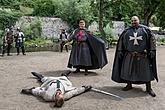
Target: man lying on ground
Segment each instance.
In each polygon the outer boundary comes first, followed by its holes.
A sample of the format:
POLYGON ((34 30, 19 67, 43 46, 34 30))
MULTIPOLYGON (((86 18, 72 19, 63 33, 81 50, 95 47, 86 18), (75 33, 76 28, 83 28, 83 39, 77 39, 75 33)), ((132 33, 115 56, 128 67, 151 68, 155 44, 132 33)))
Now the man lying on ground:
POLYGON ((42 75, 35 72, 32 72, 32 74, 43 84, 39 87, 33 87, 29 89, 22 89, 21 93, 26 94, 37 96, 43 97, 42 98, 46 101, 54 101, 56 107, 63 107, 61 106, 65 103, 63 102, 75 96, 79 95, 88 91, 93 87, 89 86, 83 86, 78 88, 73 86, 71 82, 67 77, 68 76, 66 75, 70 73, 64 74, 61 74, 64 76, 58 77, 46 77, 42 75))

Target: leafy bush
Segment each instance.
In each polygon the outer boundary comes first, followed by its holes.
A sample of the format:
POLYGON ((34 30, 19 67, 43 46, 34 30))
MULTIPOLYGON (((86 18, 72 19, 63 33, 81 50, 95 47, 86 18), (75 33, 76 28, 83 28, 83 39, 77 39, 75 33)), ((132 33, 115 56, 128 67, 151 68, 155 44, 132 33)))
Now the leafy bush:
POLYGON ((52 37, 48 39, 50 40, 54 43, 59 43, 59 38, 55 37, 52 37))
POLYGON ((21 26, 22 33, 23 32, 26 39, 26 41, 28 41, 32 39, 33 39, 32 33, 30 25, 24 24, 21 26))
POLYGON ((0 45, 3 43, 2 38, 3 34, 3 30, 0 30, 0 45))
POLYGON ((33 8, 26 7, 22 6, 20 6, 20 11, 25 14, 27 15, 31 15, 33 12, 33 8))
POLYGON ((49 47, 53 45, 53 42, 51 40, 47 40, 42 37, 38 37, 40 38, 36 38, 25 42, 25 46, 30 48, 31 47, 49 47))
POLYGON ((2 10, 0 10, 0 29, 6 29, 4 28, 9 27, 15 24, 15 23, 22 14, 18 11, 11 12, 7 12, 2 10))
POLYGON ((78 27, 78 23, 80 19, 84 19, 86 22, 87 27, 88 25, 92 20, 93 22, 93 13, 89 10, 91 10, 91 5, 90 7, 91 2, 90 1, 82 0, 76 1, 78 0, 36 0, 35 4, 34 9, 33 15, 37 16, 52 17, 57 17, 61 18, 65 21, 68 22, 70 28, 70 32, 76 28, 78 27))
POLYGON ((23 32, 26 38, 26 42, 27 41, 37 38, 41 36, 42 28, 41 27, 41 23, 39 19, 35 19, 31 24, 24 23, 21 27, 21 29, 23 32))
POLYGON ((110 27, 110 23, 108 23, 104 29, 104 30, 106 34, 106 38, 107 42, 112 42, 113 39, 112 34, 112 28, 110 27))
POLYGON ((41 21, 39 19, 35 19, 31 24, 31 27, 30 25, 32 32, 34 38, 35 38, 39 36, 41 36, 42 29, 41 25, 41 21))

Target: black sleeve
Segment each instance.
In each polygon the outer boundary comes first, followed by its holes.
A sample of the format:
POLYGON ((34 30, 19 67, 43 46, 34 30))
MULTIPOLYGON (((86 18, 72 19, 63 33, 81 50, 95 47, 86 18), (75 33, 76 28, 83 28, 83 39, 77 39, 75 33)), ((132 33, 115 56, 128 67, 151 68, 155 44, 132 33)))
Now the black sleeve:
POLYGON ((154 33, 148 28, 147 29, 149 40, 149 56, 151 59, 155 57, 156 55, 156 41, 154 33))
POLYGON ((60 34, 60 38, 58 39, 62 39, 62 34, 60 34))

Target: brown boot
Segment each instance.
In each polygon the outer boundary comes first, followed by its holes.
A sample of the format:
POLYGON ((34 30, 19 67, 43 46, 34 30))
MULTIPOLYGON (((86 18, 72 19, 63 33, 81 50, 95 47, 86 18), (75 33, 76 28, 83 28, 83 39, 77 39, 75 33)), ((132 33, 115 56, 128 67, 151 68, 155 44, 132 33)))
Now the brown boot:
POLYGON ((151 82, 147 82, 146 85, 146 92, 153 97, 156 97, 156 95, 152 89, 151 86, 151 82))
POLYGON ((132 88, 132 84, 131 83, 127 83, 126 87, 125 87, 121 90, 126 91, 133 89, 132 88))

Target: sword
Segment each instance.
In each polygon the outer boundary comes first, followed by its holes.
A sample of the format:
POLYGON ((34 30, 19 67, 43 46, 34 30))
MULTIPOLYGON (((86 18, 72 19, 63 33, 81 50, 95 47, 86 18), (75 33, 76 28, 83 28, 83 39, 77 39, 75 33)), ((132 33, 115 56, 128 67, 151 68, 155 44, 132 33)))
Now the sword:
POLYGON ((91 90, 95 92, 101 93, 107 95, 115 97, 120 99, 123 100, 123 98, 119 96, 105 91, 97 89, 92 87, 91 90))

